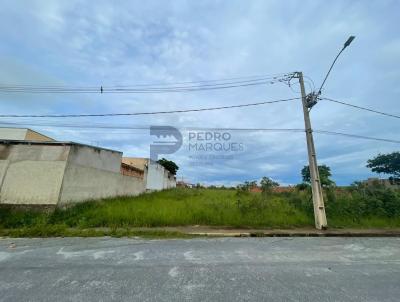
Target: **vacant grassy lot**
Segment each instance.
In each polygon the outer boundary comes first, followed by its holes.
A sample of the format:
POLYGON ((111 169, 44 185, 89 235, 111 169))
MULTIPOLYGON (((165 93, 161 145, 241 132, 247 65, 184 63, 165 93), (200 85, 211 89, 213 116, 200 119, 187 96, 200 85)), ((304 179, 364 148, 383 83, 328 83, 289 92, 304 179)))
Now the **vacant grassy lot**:
POLYGON ((266 227, 279 227, 302 226, 312 224, 312 220, 305 214, 291 206, 282 198, 276 197, 271 198, 262 210, 254 209, 243 209, 238 202, 235 190, 201 189, 176 189, 166 191, 140 195, 136 197, 128 197, 102 200, 94 202, 88 202, 80 204, 66 210, 58 210, 52 214, 46 214, 30 212, 2 211, 0 215, 1 225, 6 228, 30 226, 41 224, 49 224, 53 225, 64 224, 69 227, 79 227, 83 228, 98 227, 137 227, 198 225, 266 227))
MULTIPOLYGON (((0 209, 0 234, 2 229, 13 229, 39 235, 51 235, 62 234, 68 229, 91 229, 104 227, 116 229, 135 227, 150 227, 196 225, 260 228, 281 228, 310 227, 314 226, 311 196, 309 190, 286 193, 277 193, 263 194, 224 189, 175 189, 166 191, 146 194, 135 197, 108 199, 78 204, 66 210, 58 210, 51 214, 0 209)), ((379 187, 370 189, 361 188, 327 191, 325 195, 329 226, 334 227, 380 228, 395 227, 400 227, 400 193, 379 187)))

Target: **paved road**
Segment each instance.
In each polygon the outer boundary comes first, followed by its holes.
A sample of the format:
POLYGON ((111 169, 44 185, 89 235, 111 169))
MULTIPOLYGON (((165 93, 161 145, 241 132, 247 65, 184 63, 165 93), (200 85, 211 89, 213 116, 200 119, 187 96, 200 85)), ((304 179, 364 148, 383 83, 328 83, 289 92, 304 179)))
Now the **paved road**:
POLYGON ((115 239, 104 238, 97 239, 70 238, 66 239, 0 239, 0 301, 231 301, 400 301, 400 238, 238 238, 171 240, 115 239))

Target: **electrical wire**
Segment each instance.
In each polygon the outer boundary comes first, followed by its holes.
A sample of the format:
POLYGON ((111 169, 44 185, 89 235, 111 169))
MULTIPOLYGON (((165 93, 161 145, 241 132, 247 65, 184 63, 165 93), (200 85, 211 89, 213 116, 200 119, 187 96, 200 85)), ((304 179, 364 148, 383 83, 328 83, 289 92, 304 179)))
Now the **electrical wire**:
POLYGON ((320 99, 323 100, 325 100, 336 103, 359 109, 375 113, 386 116, 390 117, 399 118, 400 120, 400 115, 397 115, 383 112, 379 111, 373 109, 347 103, 342 101, 336 100, 329 98, 324 97, 320 99))
MULTIPOLYGON (((169 86, 173 85, 194 84, 198 84, 216 82, 222 82, 236 80, 244 80, 249 79, 253 80, 268 79, 276 79, 286 77, 294 73, 278 73, 276 74, 271 74, 267 75, 265 74, 259 75, 255 75, 236 77, 218 79, 208 80, 191 81, 177 82, 166 82, 152 83, 129 85, 121 85, 105 86, 111 88, 113 87, 118 88, 130 88, 152 86, 169 86)), ((36 88, 34 87, 43 88, 47 87, 52 88, 67 88, 67 86, 58 85, 47 86, 29 85, 10 85, 10 87, 31 88, 36 88)), ((99 86, 68 86, 70 88, 81 88, 79 89, 88 88, 94 88, 98 89, 99 86)))
POLYGON ((208 87, 219 86, 257 82, 269 80, 275 80, 277 79, 263 78, 247 80, 238 81, 209 84, 186 85, 182 86, 169 86, 163 87, 163 85, 158 86, 148 85, 148 88, 140 88, 147 85, 130 86, 93 86, 83 87, 51 86, 28 86, 28 87, 12 85, 13 86, 6 86, 4 85, 0 86, 1 89, 17 89, 28 89, 42 91, 47 91, 45 90, 54 91, 74 91, 72 90, 81 91, 98 91, 101 87, 103 88, 103 92, 107 91, 120 90, 160 90, 183 89, 199 88, 208 87))
POLYGON ((171 86, 167 84, 155 86, 150 84, 146 84, 130 86, 89 86, 85 87, 49 86, 17 85, 0 85, 0 92, 19 93, 159 93, 182 92, 209 90, 234 88, 270 84, 274 84, 280 82, 286 82, 288 77, 290 74, 285 74, 282 76, 278 76, 249 79, 247 80, 234 81, 226 82, 226 80, 215 80, 192 82, 182 82, 185 83, 198 83, 195 85, 189 85, 171 86), (222 83, 209 83, 213 81, 225 81, 222 83))
POLYGON ((298 97, 295 98, 292 98, 251 103, 225 106, 204 108, 192 109, 179 110, 163 111, 147 112, 125 113, 114 113, 92 114, 58 114, 26 115, 8 114, 4 114, 0 115, 0 118, 66 118, 89 117, 103 117, 128 116, 151 115, 166 114, 196 112, 229 109, 246 107, 255 106, 269 104, 291 101, 301 99, 298 97))
POLYGON ((335 135, 350 137, 355 138, 371 140, 387 142, 394 143, 400 143, 400 141, 399 140, 395 140, 383 138, 380 138, 365 136, 353 134, 344 133, 340 132, 327 131, 323 130, 313 130, 313 132, 322 134, 335 135))
MULTIPOLYGON (((138 126, 122 125, 118 125, 80 124, 66 124, 54 123, 55 124, 48 123, 29 123, 29 124, 9 122, 9 123, 0 122, 0 123, 7 126, 13 125, 14 126, 39 126, 59 128, 68 128, 91 129, 105 129, 128 130, 150 130, 150 128, 155 128, 159 127, 161 128, 164 126, 138 126)), ((305 132, 305 130, 301 128, 235 128, 213 127, 174 127, 180 130, 189 131, 199 130, 212 131, 237 131, 244 132, 242 131, 263 132, 305 132)), ((394 143, 400 144, 400 141, 391 139, 366 136, 348 133, 338 132, 323 130, 313 130, 314 133, 348 137, 360 139, 394 143)))

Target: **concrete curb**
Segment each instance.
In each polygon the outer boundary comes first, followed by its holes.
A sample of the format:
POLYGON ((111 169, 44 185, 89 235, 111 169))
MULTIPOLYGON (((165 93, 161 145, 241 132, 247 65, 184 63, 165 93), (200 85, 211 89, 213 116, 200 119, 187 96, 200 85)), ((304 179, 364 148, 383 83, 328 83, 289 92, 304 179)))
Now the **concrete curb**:
POLYGON ((383 231, 381 232, 185 232, 183 233, 195 236, 218 237, 400 237, 400 232, 383 231))
MULTIPOLYGON (((400 237, 400 228, 386 229, 329 229, 324 231, 310 228, 286 229, 233 229, 221 227, 195 226, 186 226, 184 227, 153 227, 121 228, 116 231, 129 231, 133 233, 138 232, 145 234, 147 232, 161 232, 172 233, 191 236, 198 236, 214 238, 221 237, 400 237)), ((113 236, 111 229, 106 227, 107 228, 77 229, 77 233, 75 237, 80 237, 79 232, 80 230, 85 238, 85 231, 101 231, 105 233, 104 236, 113 236)), ((60 234, 59 236, 53 236, 56 237, 71 237, 67 235, 60 234)), ((3 234, 7 234, 9 230, 3 229, 3 234)), ((9 237, 10 236, 4 235, 0 237, 1 238, 9 237)), ((93 237, 103 237, 101 235, 93 237)), ((42 236, 45 237, 53 237, 51 236, 42 236)), ((159 237, 163 237, 161 233, 159 237)))

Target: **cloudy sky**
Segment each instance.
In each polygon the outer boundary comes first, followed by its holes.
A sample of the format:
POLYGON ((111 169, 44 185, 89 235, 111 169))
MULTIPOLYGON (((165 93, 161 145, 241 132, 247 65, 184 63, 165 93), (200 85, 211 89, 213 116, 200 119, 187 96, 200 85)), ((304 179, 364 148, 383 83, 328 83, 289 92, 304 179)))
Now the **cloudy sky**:
MULTIPOLYGON (((0 12, 0 85, 16 85, 88 87, 152 84, 163 84, 223 79, 259 75, 265 76, 301 71, 307 76, 306 86, 307 92, 320 84, 331 62, 349 35, 357 36, 353 43, 341 56, 325 86, 323 96, 399 115, 400 43, 398 13, 400 9, 400 1, 186 1, 121 1, 116 2, 106 1, 11 1, 2 1, 0 12)), ((300 183, 300 169, 308 163, 304 132, 248 131, 226 130, 230 138, 223 143, 242 145, 240 150, 220 151, 195 151, 189 148, 189 131, 201 136, 209 128, 304 128, 301 103, 296 101, 225 110, 148 116, 66 119, 1 118, 1 126, 16 122, 60 140, 75 141, 120 150, 127 156, 149 157, 149 146, 156 138, 151 136, 148 127, 166 125, 181 129, 184 143, 179 151, 165 157, 175 160, 180 167, 178 176, 195 183, 228 185, 269 176, 283 184, 300 183)), ((299 96, 299 87, 293 79, 291 87, 280 83, 216 90, 149 94, 60 94, 0 93, 0 109, 2 114, 122 113, 187 109, 244 104, 299 96)), ((320 164, 330 165, 336 184, 344 185, 373 175, 365 166, 367 160, 377 154, 399 150, 399 144, 315 133, 315 142, 320 164)), ((399 120, 374 114, 321 100, 311 111, 313 129, 324 130, 399 140, 399 120)))

